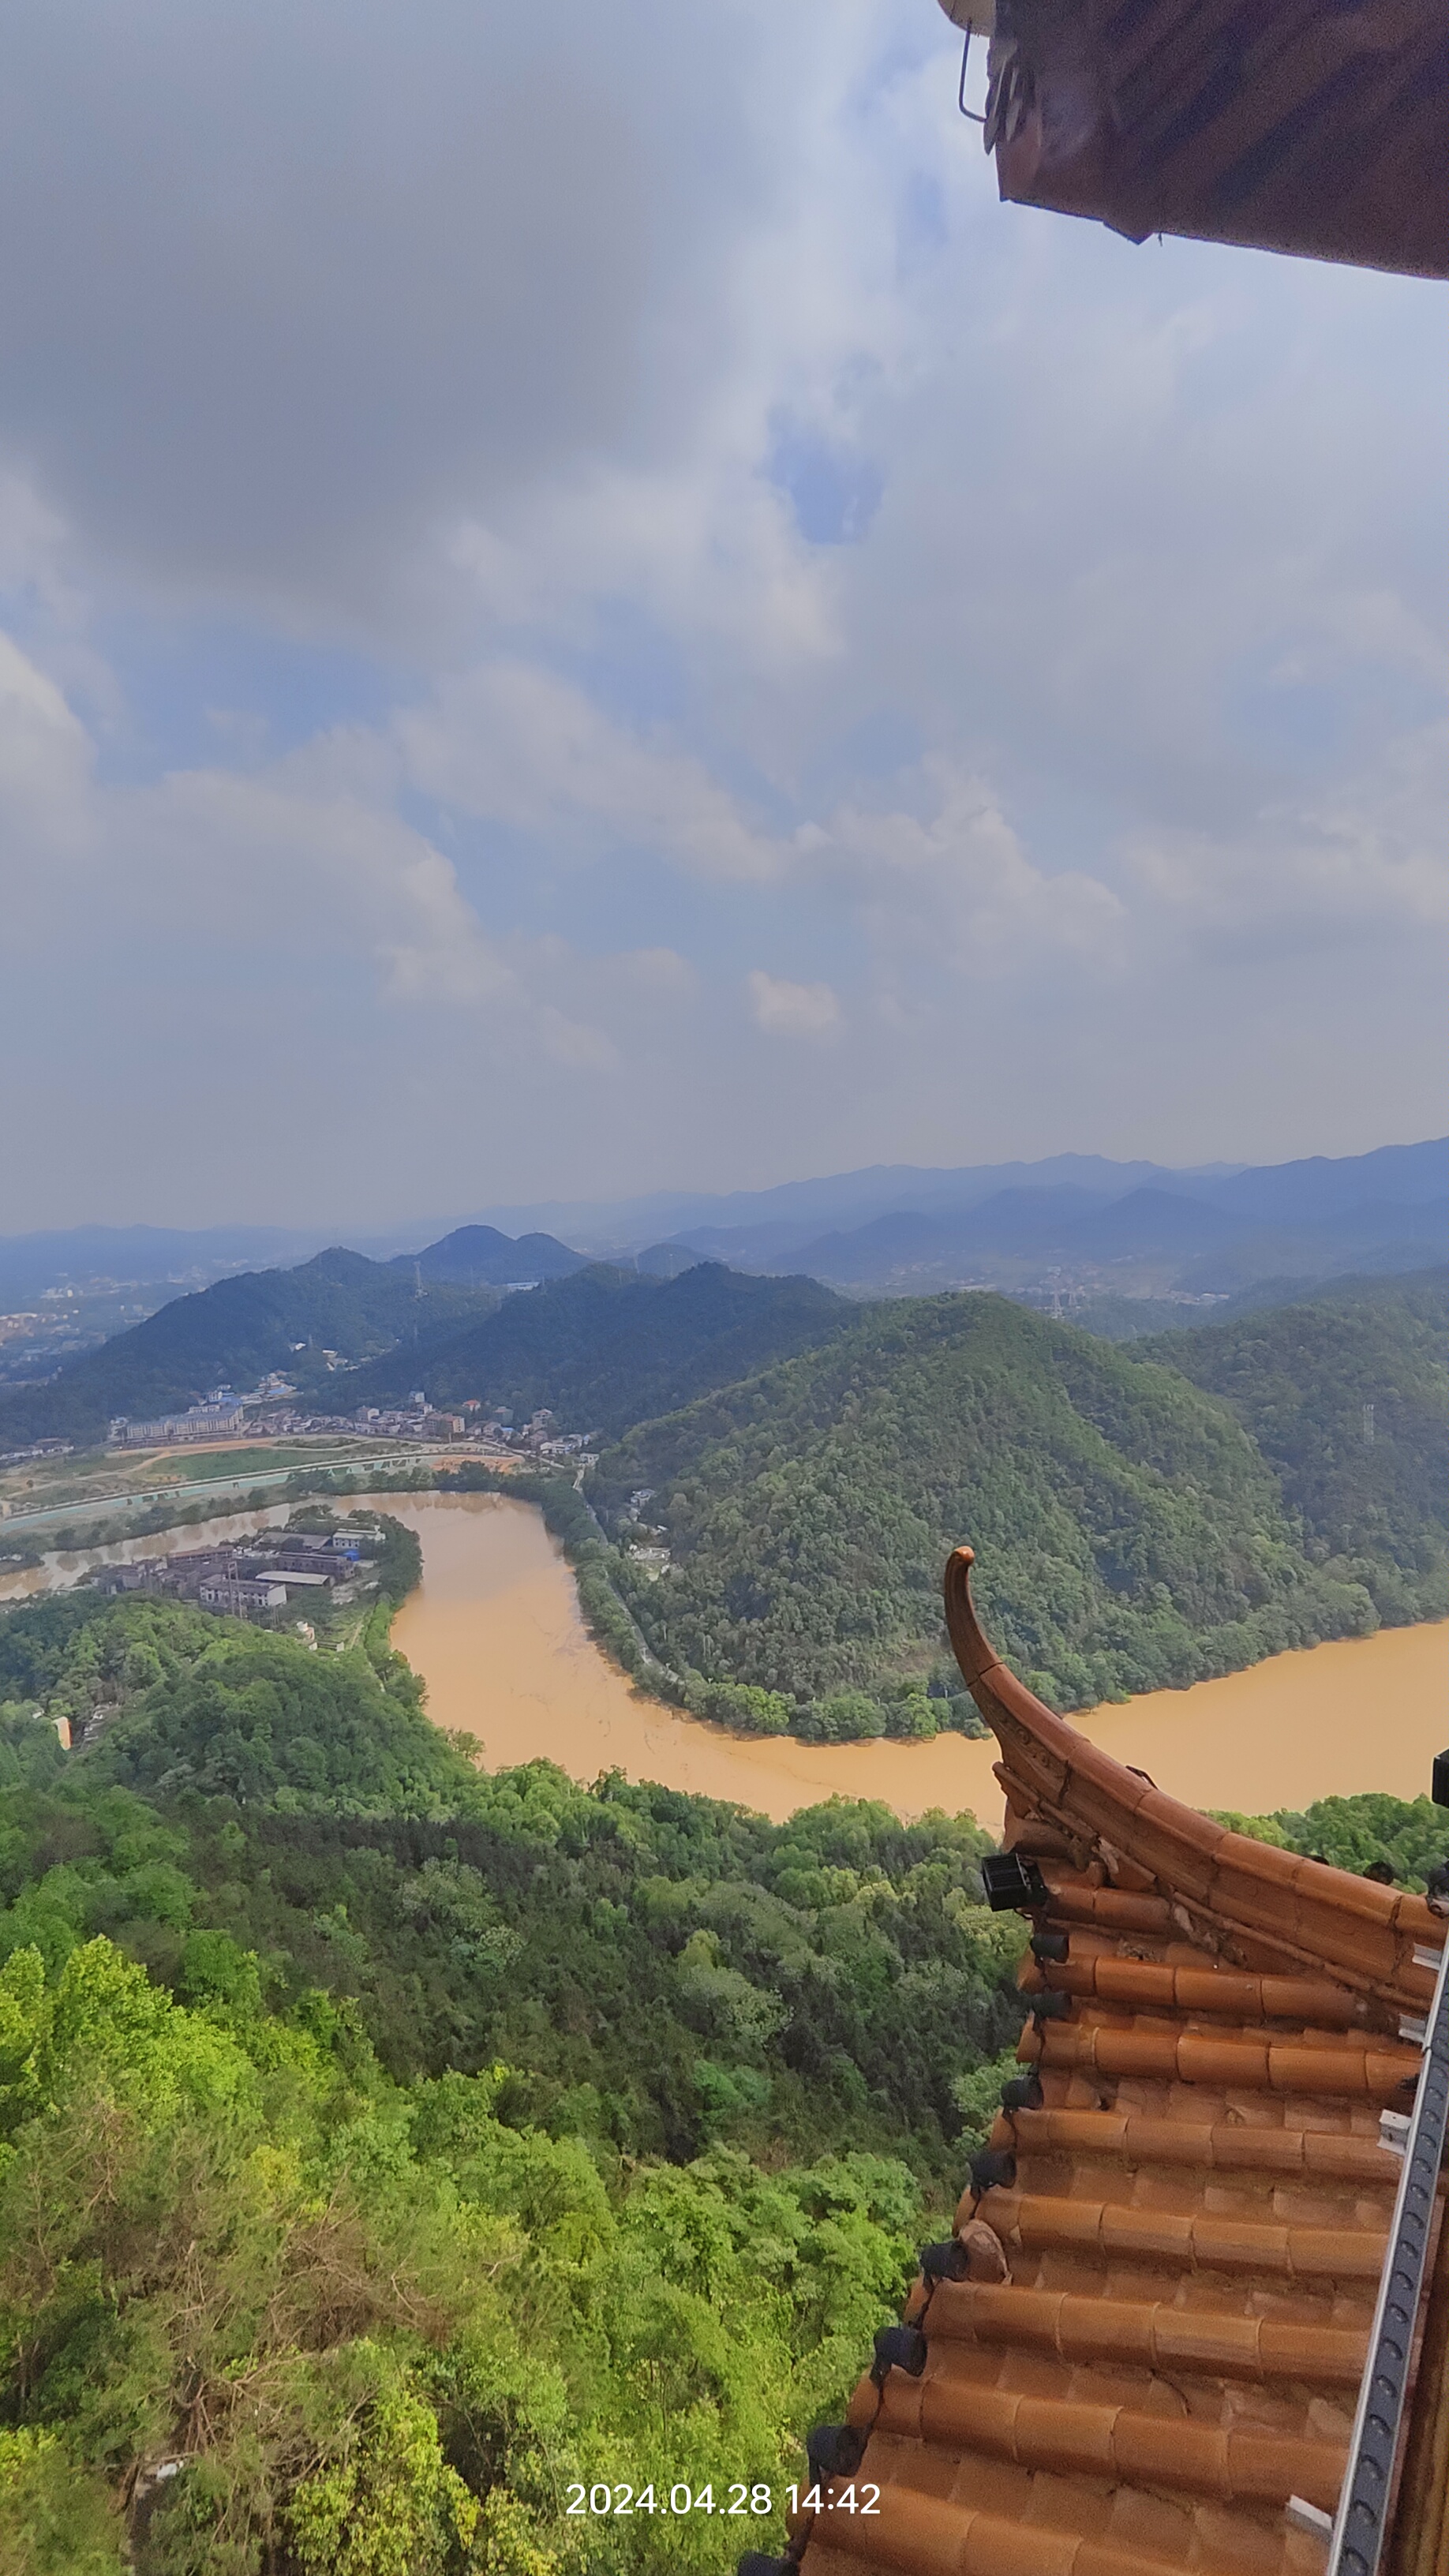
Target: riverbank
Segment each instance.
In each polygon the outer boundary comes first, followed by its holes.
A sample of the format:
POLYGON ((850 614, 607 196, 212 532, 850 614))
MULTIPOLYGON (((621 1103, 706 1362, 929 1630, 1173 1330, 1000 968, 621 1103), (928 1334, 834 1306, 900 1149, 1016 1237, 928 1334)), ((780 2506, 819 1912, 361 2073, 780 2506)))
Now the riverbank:
MULTIPOLYGON (((500 1497, 426 1495, 388 1498, 388 1507, 423 1539, 424 1581, 396 1615, 391 1640, 425 1680, 433 1722, 477 1737, 492 1768, 545 1755, 580 1780, 611 1768, 700 1794, 737 1800, 781 1821, 800 1806, 833 1794, 880 1799, 907 1820, 935 1807, 970 1812, 993 1831, 1001 1824, 995 1745, 943 1734, 930 1742, 810 1746, 793 1739, 737 1736, 639 1695, 589 1638, 563 1556, 533 1509, 500 1497)), ((1407 1798, 1427 1791, 1432 1758, 1449 1736, 1449 1622, 1283 1654, 1240 1674, 1093 1710, 1072 1719, 1093 1741, 1193 1805, 1258 1812, 1376 1788, 1407 1798)))
MULTIPOLYGON (((535 1507, 494 1495, 380 1492, 346 1500, 391 1513, 422 1539, 423 1581, 393 1616, 391 1641, 423 1679, 433 1723, 475 1737, 491 1769, 545 1756, 584 1782, 608 1770, 748 1806, 777 1821, 830 1795, 881 1800, 907 1821, 933 1808, 970 1813, 994 1832, 1002 1820, 995 1745, 946 1733, 929 1742, 810 1746, 796 1739, 744 1736, 678 1713, 637 1691, 588 1634, 570 1568, 535 1507)), ((1239 1674, 1088 1711, 1072 1720, 1095 1742, 1192 1805, 1260 1813, 1374 1789, 1409 1798, 1427 1791, 1432 1757, 1449 1739, 1449 1622, 1280 1655, 1239 1674)), ((286 1519, 292 1500, 79 1552, 56 1552, 0 1581, 0 1602, 67 1585, 94 1565, 245 1535, 286 1519)))

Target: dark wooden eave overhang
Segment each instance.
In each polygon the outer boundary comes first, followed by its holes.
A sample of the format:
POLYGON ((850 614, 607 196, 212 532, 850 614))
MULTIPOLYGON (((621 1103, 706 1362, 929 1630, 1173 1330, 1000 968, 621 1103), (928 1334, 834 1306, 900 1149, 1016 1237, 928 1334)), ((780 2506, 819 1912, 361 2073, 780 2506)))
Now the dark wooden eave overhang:
POLYGON ((1449 7, 1444 0, 940 0, 956 25, 991 32, 986 144, 994 154, 1002 199, 1095 219, 1139 243, 1158 233, 1229 243, 1430 278, 1449 277, 1449 7))

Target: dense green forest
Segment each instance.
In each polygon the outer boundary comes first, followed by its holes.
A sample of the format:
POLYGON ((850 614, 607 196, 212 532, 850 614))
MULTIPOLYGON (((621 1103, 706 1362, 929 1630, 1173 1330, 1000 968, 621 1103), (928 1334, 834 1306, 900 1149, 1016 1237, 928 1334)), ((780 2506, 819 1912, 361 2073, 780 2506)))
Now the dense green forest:
POLYGON ((438 1285, 419 1301, 412 1273, 336 1248, 296 1268, 240 1274, 164 1305, 143 1322, 65 1366, 49 1383, 0 1392, 0 1447, 52 1436, 84 1443, 103 1438, 109 1418, 122 1413, 139 1420, 192 1403, 218 1382, 245 1389, 271 1370, 289 1371, 300 1388, 327 1386, 323 1348, 350 1360, 366 1359, 413 1335, 421 1315, 433 1329, 444 1315, 454 1328, 461 1318, 493 1311, 498 1293, 438 1285))
POLYGON ((725 2570, 747 2543, 780 2545, 780 2518, 577 2521, 564 2511, 570 2480, 782 2486, 801 2469, 800 2433, 839 2406, 986 2121, 1020 2017, 1011 1975, 1020 1929, 982 1906, 975 1826, 835 1801, 776 1827, 736 1809, 610 1778, 584 1791, 546 1763, 489 1777, 425 1722, 414 1677, 375 1631, 365 1651, 330 1656, 168 1603, 69 1594, 0 1618, 0 2568, 6 2576, 118 2576, 123 2563, 168 2576, 649 2576, 663 2568, 725 2570), (52 1719, 63 1713, 81 1742, 62 1756, 52 1719))
POLYGON ((456 1284, 468 1264, 469 1246, 453 1261, 446 1242, 421 1264, 425 1292, 419 1297, 412 1263, 382 1264, 336 1249, 290 1271, 243 1274, 166 1305, 142 1323, 64 1367, 49 1383, 0 1393, 0 1446, 53 1436, 91 1443, 118 1412, 138 1420, 191 1402, 219 1382, 245 1390, 270 1370, 285 1370, 314 1411, 351 1414, 358 1406, 404 1404, 419 1385, 439 1404, 475 1397, 524 1417, 545 1405, 576 1429, 602 1428, 612 1435, 824 1339, 852 1317, 847 1303, 812 1279, 756 1278, 707 1262, 668 1282, 591 1264, 504 1299, 495 1287, 456 1284), (352 1363, 344 1372, 328 1370, 324 1349, 352 1363))
MULTIPOLYGON (((984 1908, 974 1823, 834 1800, 785 1823, 612 1775, 585 1789, 545 1762, 494 1775, 427 1723, 416 1678, 388 1644, 389 1610, 418 1576, 417 1540, 393 1524, 357 1644, 330 1652, 146 1596, 55 1595, 0 1615, 0 2576, 652 2576, 672 2568, 722 2576, 746 2545, 780 2546, 780 2514, 588 2520, 566 2511, 571 2483, 785 2490, 810 2423, 836 2412, 985 2128, 1021 2022, 1013 1975, 1022 1927, 984 1908)), ((753 1279, 706 1263, 664 1284, 593 1265, 497 1306, 339 1253, 181 1300, 31 1396, 74 1407, 74 1432, 287 1364, 307 1335, 367 1363, 333 1384, 349 1405, 424 1384, 610 1435, 593 1478, 514 1479, 567 1542, 595 1632, 652 1684, 727 1722, 836 1738, 973 1723, 939 1625, 942 1558, 969 1536, 987 1625, 1018 1670, 1060 1708, 1241 1666, 1275 1650, 1449 1609, 1449 1289, 1443 1275, 1358 1284, 1121 1348, 983 1294, 850 1307, 810 1280, 753 1279)), ((1428 1802, 1366 1796, 1230 1823, 1291 1848, 1419 1885, 1449 1849, 1449 1820, 1428 1802)))
POLYGON ((757 1278, 708 1261, 666 1282, 599 1264, 509 1299, 487 1320, 439 1329, 406 1350, 333 1384, 336 1405, 396 1403, 418 1384, 439 1404, 477 1398, 524 1419, 545 1405, 571 1430, 602 1429, 610 1436, 758 1371, 773 1361, 822 1343, 850 1323, 856 1309, 811 1278, 757 1278))
MULTIPOLYGON (((459 1323, 455 1309, 380 1360, 327 1381, 338 1404, 394 1397, 421 1376, 439 1401, 478 1395, 523 1417, 548 1404, 567 1428, 602 1428, 611 1441, 580 1502, 569 1486, 529 1485, 568 1547, 594 1634, 649 1687, 722 1721, 825 1740, 978 1725, 941 1634, 937 1592, 944 1554, 964 1535, 979 1548, 981 1598, 995 1635, 1040 1692, 1062 1709, 1242 1667, 1275 1650, 1449 1611, 1449 1294, 1444 1275, 1343 1283, 1300 1306, 1247 1312, 1213 1326, 1121 1347, 980 1293, 853 1307, 807 1279, 755 1279, 706 1262, 665 1283, 594 1264, 459 1323)), ((361 1263, 364 1287, 391 1274, 361 1263)))
POLYGON ((1449 1602, 1449 1272, 1376 1283, 1362 1282, 1311 1302, 1248 1315, 1206 1331, 1165 1337, 1140 1347, 1142 1355, 1167 1364, 1228 1403, 1273 1471, 1312 1558, 1351 1561, 1384 1619, 1399 1620, 1444 1616, 1449 1602))
POLYGON ((947 1296, 875 1307, 832 1342, 632 1433, 605 1453, 589 1487, 606 1527, 620 1540, 651 1533, 671 1550, 671 1571, 657 1582, 621 1551, 617 1581, 652 1650, 677 1672, 776 1696, 765 1720, 827 1734, 932 1731, 930 1692, 950 1687, 939 1608, 940 1571, 949 1548, 968 1535, 979 1554, 979 1597, 995 1642, 1040 1693, 1062 1709, 1242 1667, 1273 1651, 1371 1629, 1377 1616, 1358 1563, 1308 1557, 1273 1473, 1228 1407, 1169 1370, 988 1295, 947 1296))
POLYGON ((1449 1861, 1449 1814, 1425 1795, 1408 1802, 1384 1793, 1367 1793, 1348 1797, 1334 1796, 1315 1803, 1304 1812, 1281 1810, 1267 1817, 1224 1812, 1219 1819, 1233 1828, 1359 1875, 1375 1864, 1387 1864, 1397 1884, 1423 1892, 1430 1872, 1449 1861))

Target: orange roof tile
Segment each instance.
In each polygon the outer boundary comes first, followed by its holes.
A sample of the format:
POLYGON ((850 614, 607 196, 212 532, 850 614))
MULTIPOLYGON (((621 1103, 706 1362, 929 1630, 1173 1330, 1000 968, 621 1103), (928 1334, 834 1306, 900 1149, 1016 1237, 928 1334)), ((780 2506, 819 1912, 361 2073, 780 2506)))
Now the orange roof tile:
POLYGON ((1446 1928, 1423 1900, 1230 1833, 1116 1764, 1034 1698, 989 1649, 969 1598, 970 1550, 957 1551, 946 1574, 947 1619, 963 1674, 1002 1744, 1008 1844, 1038 1861, 1048 1896, 1018 1980, 1028 2014, 1017 2055, 1039 2081, 1040 2103, 1001 2112, 991 2136, 992 2166, 960 2203, 956 2245, 937 2250, 906 2306, 905 2359, 862 2379, 849 2411, 865 2450, 854 2476, 828 2479, 792 2534, 791 2561, 814 2576, 1322 2576, 1323 2544, 1286 2517, 1290 2497, 1330 2513, 1337 2502, 1401 2163, 1380 2141, 1379 2109, 1411 2102, 1422 2053, 1400 2022, 1424 2011, 1434 1979, 1413 1953, 1441 1948, 1446 1928))

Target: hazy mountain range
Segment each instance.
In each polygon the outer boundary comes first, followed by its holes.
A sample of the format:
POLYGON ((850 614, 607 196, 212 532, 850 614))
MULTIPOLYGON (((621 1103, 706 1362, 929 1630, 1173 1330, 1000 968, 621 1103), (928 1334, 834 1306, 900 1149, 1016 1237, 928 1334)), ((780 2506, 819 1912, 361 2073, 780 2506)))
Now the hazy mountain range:
POLYGON ((801 1184, 794 1211, 684 1229, 639 1254, 640 1267, 665 1271, 691 1252, 763 1271, 797 1270, 858 1292, 898 1293, 974 1282, 1017 1289, 1054 1274, 1088 1292, 1230 1294, 1266 1277, 1322 1278, 1344 1270, 1414 1269, 1444 1259, 1449 1230, 1449 1140, 1338 1159, 1314 1158, 1279 1166, 1180 1173, 1065 1156, 1047 1164, 941 1173, 855 1174, 832 1183, 801 1184), (828 1228, 811 1221, 834 1188, 838 1215, 828 1228))
POLYGON ((1449 1138, 1343 1158, 1312 1157, 1270 1167, 1222 1164, 1183 1169, 1069 1153, 1036 1161, 949 1168, 882 1166, 727 1195, 659 1194, 626 1202, 565 1202, 490 1208, 480 1213, 504 1231, 544 1228, 590 1252, 639 1249, 659 1241, 684 1240, 726 1256, 754 1259, 798 1249, 824 1233, 854 1229, 890 1214, 956 1215, 999 1193, 1068 1189, 1111 1202, 1143 1188, 1200 1200, 1241 1216, 1312 1221, 1335 1214, 1353 1201, 1449 1199, 1449 1138))
MULTIPOLYGON (((1171 1300, 1223 1299, 1273 1288, 1281 1298, 1334 1276, 1388 1274, 1435 1266, 1449 1255, 1449 1139, 1336 1158, 1311 1158, 1278 1166, 1173 1170, 1082 1155, 949 1171, 886 1166, 727 1197, 636 1201, 601 1207, 493 1211, 514 1221, 557 1216, 558 1229, 536 1221, 515 1232, 481 1219, 403 1246, 388 1238, 355 1244, 350 1286, 368 1274, 369 1333, 337 1336, 334 1280, 315 1319, 296 1330, 355 1359, 379 1352, 375 1315, 390 1314, 411 1289, 491 1296, 518 1285, 561 1280, 597 1259, 666 1280, 707 1259, 759 1275, 811 1277, 856 1297, 921 1293, 966 1285, 988 1286, 1074 1314, 1108 1332, 1135 1332, 1175 1318, 1171 1300), (693 1208, 697 1220, 661 1233, 658 1219, 693 1208)), ((155 1282, 145 1302, 161 1308, 216 1281, 241 1293, 236 1316, 277 1312, 261 1340, 279 1339, 283 1306, 296 1323, 295 1302, 245 1282, 280 1282, 315 1245, 279 1230, 81 1229, 0 1240, 0 1312, 38 1299, 54 1284, 103 1276, 155 1282)), ((208 1321, 202 1339, 215 1350, 214 1375, 229 1375, 220 1336, 208 1321)), ((55 1361, 43 1357, 10 1377, 53 1377, 55 1361)), ((154 1314, 136 1351, 158 1347, 154 1314)), ((108 1324, 110 1354, 129 1340, 108 1324)), ((257 1344, 249 1328, 242 1336, 248 1367, 257 1344)), ((84 1365, 68 1356, 63 1377, 84 1365)))

